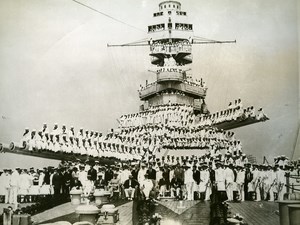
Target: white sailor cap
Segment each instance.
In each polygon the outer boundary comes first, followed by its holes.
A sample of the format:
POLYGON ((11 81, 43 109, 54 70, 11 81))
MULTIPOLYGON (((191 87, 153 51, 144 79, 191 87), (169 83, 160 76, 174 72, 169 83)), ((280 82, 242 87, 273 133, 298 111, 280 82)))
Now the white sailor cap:
POLYGON ((28 126, 27 128, 26 126, 25 130, 29 130, 28 126))

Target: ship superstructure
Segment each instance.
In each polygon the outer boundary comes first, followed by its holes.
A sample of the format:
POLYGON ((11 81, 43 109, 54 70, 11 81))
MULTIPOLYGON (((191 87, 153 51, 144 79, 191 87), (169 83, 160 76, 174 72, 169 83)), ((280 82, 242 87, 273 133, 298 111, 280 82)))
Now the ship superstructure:
POLYGON ((140 98, 144 103, 142 109, 146 109, 150 106, 156 106, 164 104, 173 104, 175 103, 193 106, 195 112, 201 112, 201 105, 206 95, 206 88, 202 80, 198 82, 192 80, 187 74, 191 70, 192 56, 193 25, 188 22, 188 16, 186 12, 182 11, 180 2, 176 1, 165 1, 159 4, 159 11, 154 13, 153 14, 153 20, 152 24, 148 26, 149 43, 150 47, 151 64, 153 65, 153 69, 156 74, 156 82, 147 85, 140 88, 140 98))

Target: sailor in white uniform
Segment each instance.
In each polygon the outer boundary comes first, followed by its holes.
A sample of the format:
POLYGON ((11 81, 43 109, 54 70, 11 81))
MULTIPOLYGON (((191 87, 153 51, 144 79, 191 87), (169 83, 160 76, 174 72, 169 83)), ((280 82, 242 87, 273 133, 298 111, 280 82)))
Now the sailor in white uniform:
POLYGON ((187 200, 193 200, 193 183, 194 181, 193 176, 193 172, 191 166, 186 166, 186 169, 184 173, 184 183, 186 187, 187 195, 187 200))
POLYGON ((226 167, 225 172, 226 189, 227 197, 228 197, 228 201, 233 201, 233 185, 235 177, 232 169, 232 164, 228 164, 230 165, 226 167))
POLYGON ((141 183, 140 181, 140 185, 141 189, 145 195, 146 199, 149 199, 151 190, 153 189, 153 184, 152 180, 148 179, 148 175, 146 172, 144 175, 144 179, 141 183))
POLYGON ((19 180, 19 176, 20 176, 19 172, 20 168, 16 168, 11 175, 10 182, 10 203, 14 204, 15 209, 17 209, 18 205, 17 198, 18 194, 19 180))

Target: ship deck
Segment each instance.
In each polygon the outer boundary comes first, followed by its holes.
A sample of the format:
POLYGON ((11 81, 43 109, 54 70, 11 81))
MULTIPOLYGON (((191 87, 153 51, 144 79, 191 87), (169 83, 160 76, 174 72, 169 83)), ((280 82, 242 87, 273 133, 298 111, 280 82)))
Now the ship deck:
MULTIPOLYGON (((157 205, 155 211, 164 217, 161 222, 162 225, 209 225, 209 219, 210 207, 209 202, 195 201, 183 201, 184 209, 178 208, 179 204, 179 201, 167 200, 162 200, 157 205)), ((279 225, 279 216, 275 213, 278 209, 278 204, 274 202, 257 202, 247 201, 240 203, 229 203, 231 213, 234 214, 239 213, 249 225, 279 225)), ((72 205, 68 202, 33 216, 31 218, 34 224, 47 224, 59 221, 68 221, 73 223, 78 221, 78 217, 75 213, 76 206, 72 205)), ((116 224, 123 225, 129 225, 133 224, 132 217, 132 210, 133 202, 123 201, 118 207, 120 217, 120 221, 116 224)), ((0 212, 2 212, 3 208, 8 206, 8 204, 0 204, 0 212)))

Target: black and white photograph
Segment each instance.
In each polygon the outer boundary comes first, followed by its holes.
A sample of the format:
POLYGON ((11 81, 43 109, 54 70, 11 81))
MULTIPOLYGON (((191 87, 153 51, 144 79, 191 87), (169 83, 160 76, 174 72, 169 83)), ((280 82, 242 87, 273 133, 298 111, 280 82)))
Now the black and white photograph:
POLYGON ((198 0, 0 0, 0 225, 233 225, 300 225, 300 157, 299 24, 300 2, 296 0, 214 0, 210 1, 198 0))

